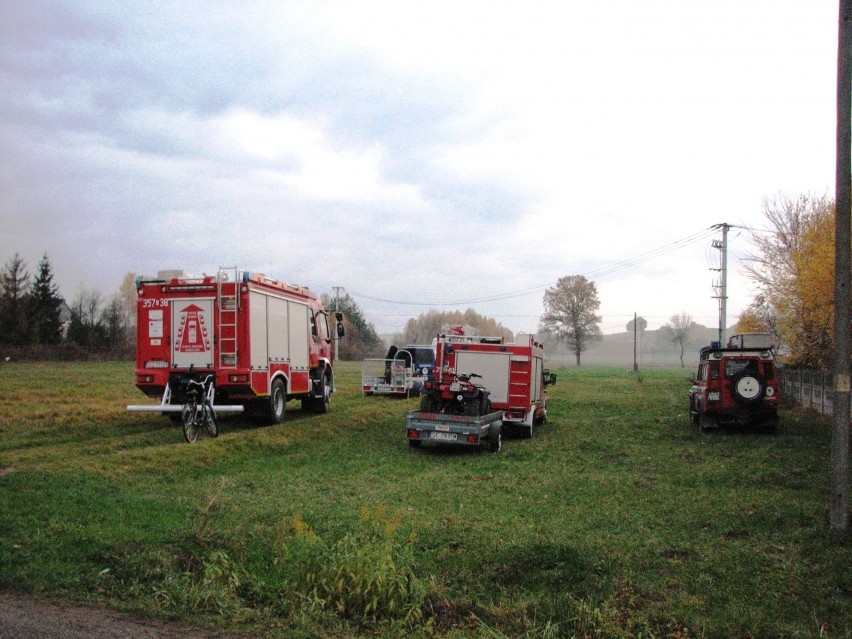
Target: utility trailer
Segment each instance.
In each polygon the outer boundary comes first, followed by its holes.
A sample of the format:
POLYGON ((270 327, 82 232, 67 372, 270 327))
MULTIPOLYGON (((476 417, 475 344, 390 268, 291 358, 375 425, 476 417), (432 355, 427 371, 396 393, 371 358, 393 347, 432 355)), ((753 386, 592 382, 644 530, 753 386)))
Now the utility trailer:
POLYGON ((410 397, 419 394, 422 386, 434 368, 434 352, 431 346, 408 345, 400 349, 394 345, 390 347, 385 359, 367 358, 362 362, 362 392, 366 395, 389 395, 410 397))
POLYGON ((337 314, 336 336, 329 331, 329 315, 319 297, 307 287, 294 285, 233 267, 220 267, 215 275, 192 276, 182 271, 160 271, 156 278, 137 277, 137 329, 136 386, 147 396, 160 399, 160 403, 128 406, 129 411, 160 412, 178 420, 185 399, 182 390, 188 377, 213 376, 213 395, 220 404, 213 404, 214 412, 253 412, 269 425, 284 421, 286 402, 291 399, 301 399, 302 407, 320 413, 327 413, 334 388, 333 361, 333 341, 343 336, 342 314, 337 314))
POLYGON ((413 448, 419 447, 424 443, 444 445, 456 445, 470 447, 478 447, 486 443, 492 452, 499 452, 502 447, 502 429, 503 411, 496 411, 480 416, 473 416, 412 411, 407 414, 407 434, 409 446, 413 448))

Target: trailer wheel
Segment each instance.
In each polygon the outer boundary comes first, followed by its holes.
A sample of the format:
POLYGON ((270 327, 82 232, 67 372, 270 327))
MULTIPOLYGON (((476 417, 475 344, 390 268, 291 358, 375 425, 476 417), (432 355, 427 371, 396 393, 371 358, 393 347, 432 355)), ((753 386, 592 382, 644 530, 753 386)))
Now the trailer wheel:
POLYGON ((286 388, 284 382, 279 378, 273 381, 268 399, 264 403, 264 416, 267 422, 271 425, 279 424, 283 422, 285 418, 286 408, 286 388))
POLYGON ((489 448, 491 452, 499 452, 502 448, 502 430, 500 422, 495 422, 490 425, 488 438, 489 442, 489 448))

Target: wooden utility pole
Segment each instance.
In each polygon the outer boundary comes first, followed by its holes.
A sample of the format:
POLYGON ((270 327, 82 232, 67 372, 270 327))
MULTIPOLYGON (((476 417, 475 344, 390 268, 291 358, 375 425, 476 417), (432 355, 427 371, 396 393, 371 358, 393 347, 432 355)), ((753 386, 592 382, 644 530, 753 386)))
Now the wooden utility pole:
POLYGON ((850 60, 852 53, 852 14, 852 0, 839 0, 839 9, 837 83, 836 173, 835 284, 835 302, 834 423, 831 446, 831 484, 830 525, 835 532, 844 532, 848 529, 849 486, 850 369, 850 275, 852 271, 850 256, 850 223, 852 164, 852 83, 850 60))

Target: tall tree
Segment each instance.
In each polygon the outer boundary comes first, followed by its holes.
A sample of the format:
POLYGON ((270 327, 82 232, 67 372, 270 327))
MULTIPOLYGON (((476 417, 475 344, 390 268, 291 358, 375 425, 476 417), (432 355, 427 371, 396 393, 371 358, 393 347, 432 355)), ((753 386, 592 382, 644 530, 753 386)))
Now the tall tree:
POLYGON ((691 316, 686 311, 672 316, 667 324, 663 326, 661 330, 663 338, 680 347, 680 361, 682 369, 685 366, 684 361, 684 352, 693 328, 696 326, 691 316))
POLYGON ((749 257, 745 270, 748 276, 758 284, 761 300, 759 306, 771 308, 771 313, 762 312, 763 317, 774 316, 779 344, 784 344, 788 364, 827 369, 833 354, 834 223, 835 215, 834 203, 823 197, 801 196, 794 198, 780 196, 773 200, 764 202, 764 214, 770 226, 769 231, 754 233, 753 239, 758 252, 749 257))
POLYGON ((26 264, 17 252, 7 263, 0 275, 0 344, 12 346, 21 346, 27 344, 29 340, 29 329, 27 309, 28 305, 29 274, 26 270, 26 264))
POLYGON ((384 345, 377 333, 374 325, 366 320, 361 310, 350 295, 346 292, 342 297, 334 298, 326 294, 322 294, 322 301, 328 309, 335 309, 344 314, 343 321, 346 335, 345 339, 340 341, 338 349, 338 357, 342 360, 355 361, 370 357, 378 357, 384 354, 384 345))
POLYGON ((581 366, 581 353, 587 349, 591 341, 603 339, 599 325, 601 318, 596 312, 600 306, 596 285, 581 275, 560 277, 555 286, 546 290, 543 299, 544 313, 541 319, 541 330, 554 335, 560 340, 565 342, 570 350, 575 354, 577 366, 581 366))
POLYGON ((49 345, 59 344, 62 339, 62 330, 61 315, 63 300, 59 294, 58 286, 54 283, 52 269, 46 253, 38 265, 38 271, 31 285, 29 303, 32 339, 36 344, 49 345))

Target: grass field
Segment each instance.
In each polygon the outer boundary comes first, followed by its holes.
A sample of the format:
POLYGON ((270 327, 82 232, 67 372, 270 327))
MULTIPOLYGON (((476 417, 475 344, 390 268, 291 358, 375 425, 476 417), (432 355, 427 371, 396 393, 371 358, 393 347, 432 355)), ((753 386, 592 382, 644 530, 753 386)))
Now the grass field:
POLYGON ((590 368, 562 370, 550 394, 549 422, 531 440, 506 439, 501 453, 440 448, 408 449, 404 434, 405 414, 417 401, 360 396, 360 365, 342 362, 329 415, 308 415, 291 401, 284 425, 260 428, 242 417, 222 417, 219 438, 185 445, 177 427, 155 414, 125 412, 126 404, 142 402, 129 363, 85 364, 0 364, 0 589, 45 593, 267 637, 852 637, 852 543, 827 531, 830 423, 810 414, 786 410, 777 435, 725 431, 705 436, 687 423, 685 372, 590 368))

